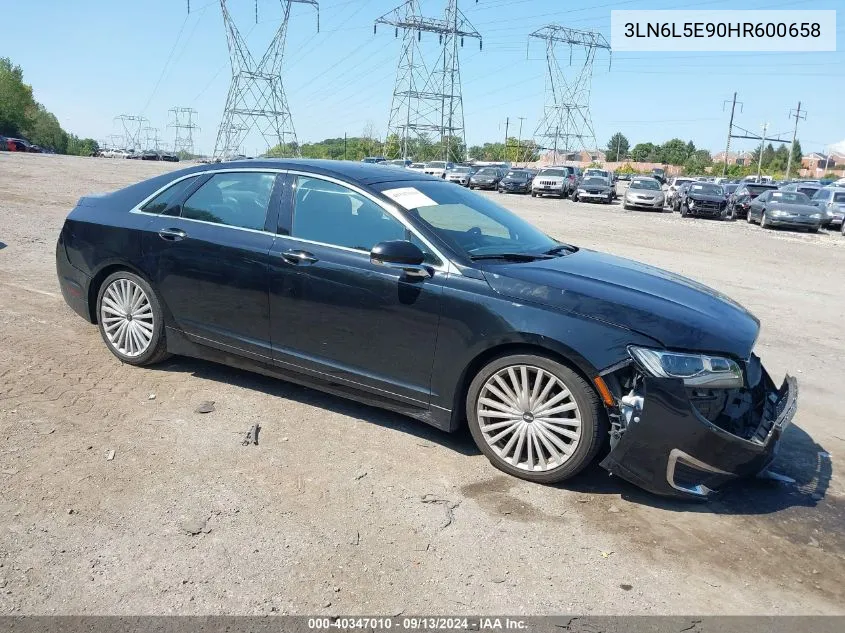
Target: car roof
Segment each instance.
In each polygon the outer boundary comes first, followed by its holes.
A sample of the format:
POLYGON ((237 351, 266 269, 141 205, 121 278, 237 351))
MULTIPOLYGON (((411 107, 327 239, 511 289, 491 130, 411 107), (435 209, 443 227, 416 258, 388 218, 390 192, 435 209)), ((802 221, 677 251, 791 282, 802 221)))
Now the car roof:
POLYGON ((201 165, 199 171, 213 171, 240 168, 263 168, 301 170, 306 170, 317 174, 334 177, 344 180, 348 180, 367 185, 384 182, 401 181, 438 181, 443 182, 441 178, 407 170, 397 170, 387 169, 382 165, 375 163, 364 163, 357 161, 337 161, 325 159, 260 159, 240 160, 201 165))

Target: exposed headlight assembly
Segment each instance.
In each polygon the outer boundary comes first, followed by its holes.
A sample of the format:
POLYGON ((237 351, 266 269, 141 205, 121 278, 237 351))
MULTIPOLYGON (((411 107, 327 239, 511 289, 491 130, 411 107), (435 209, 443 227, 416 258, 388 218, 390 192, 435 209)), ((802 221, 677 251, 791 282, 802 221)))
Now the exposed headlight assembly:
POLYGON ((810 215, 810 217, 813 219, 821 219, 821 214, 817 213, 815 213, 810 215))
POLYGON ((693 208, 694 206, 694 202, 696 202, 692 199, 688 199, 687 204, 688 208, 693 208))
POLYGON ((696 354, 673 352, 633 346, 629 346, 628 351, 644 372, 652 377, 682 379, 686 387, 717 388, 741 388, 744 383, 742 371, 736 362, 728 358, 696 354))
POLYGON ((579 188, 577 191, 577 193, 581 194, 585 194, 587 193, 585 189, 579 188))

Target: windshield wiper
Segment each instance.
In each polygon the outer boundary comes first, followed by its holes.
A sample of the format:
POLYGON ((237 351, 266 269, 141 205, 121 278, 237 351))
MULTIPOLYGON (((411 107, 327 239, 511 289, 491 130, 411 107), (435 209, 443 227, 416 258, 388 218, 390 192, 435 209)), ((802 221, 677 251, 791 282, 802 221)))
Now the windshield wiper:
POLYGON ((533 261, 539 259, 547 259, 551 257, 546 254, 513 253, 492 253, 490 254, 471 255, 470 258, 472 261, 500 259, 509 261, 524 262, 533 261))
POLYGON ((579 250, 575 246, 567 244, 562 243, 545 252, 544 255, 557 255, 573 253, 579 250))

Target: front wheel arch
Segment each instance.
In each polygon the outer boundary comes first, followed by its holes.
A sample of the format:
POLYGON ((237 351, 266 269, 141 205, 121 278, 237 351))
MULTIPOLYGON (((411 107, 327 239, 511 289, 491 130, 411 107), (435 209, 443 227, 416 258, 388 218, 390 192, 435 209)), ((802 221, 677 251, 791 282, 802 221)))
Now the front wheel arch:
POLYGON ((566 366, 575 372, 588 383, 600 398, 592 379, 599 374, 598 370, 590 365, 585 359, 573 351, 568 353, 557 351, 541 345, 529 342, 513 342, 494 346, 479 353, 469 362, 460 377, 454 395, 451 429, 456 430, 467 425, 465 413, 467 392, 470 385, 479 372, 487 365, 494 360, 501 357, 522 354, 531 354, 545 357, 566 366))

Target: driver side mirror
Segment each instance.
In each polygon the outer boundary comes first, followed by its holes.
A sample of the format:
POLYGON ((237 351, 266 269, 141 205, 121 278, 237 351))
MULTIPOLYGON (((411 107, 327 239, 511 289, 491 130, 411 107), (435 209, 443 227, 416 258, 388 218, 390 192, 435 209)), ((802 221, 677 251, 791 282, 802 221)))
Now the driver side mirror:
POLYGON ((370 252, 370 261, 374 264, 384 265, 390 268, 401 270, 407 278, 424 279, 434 276, 432 270, 423 264, 425 256, 422 250, 411 242, 403 240, 394 240, 377 243, 370 252))

